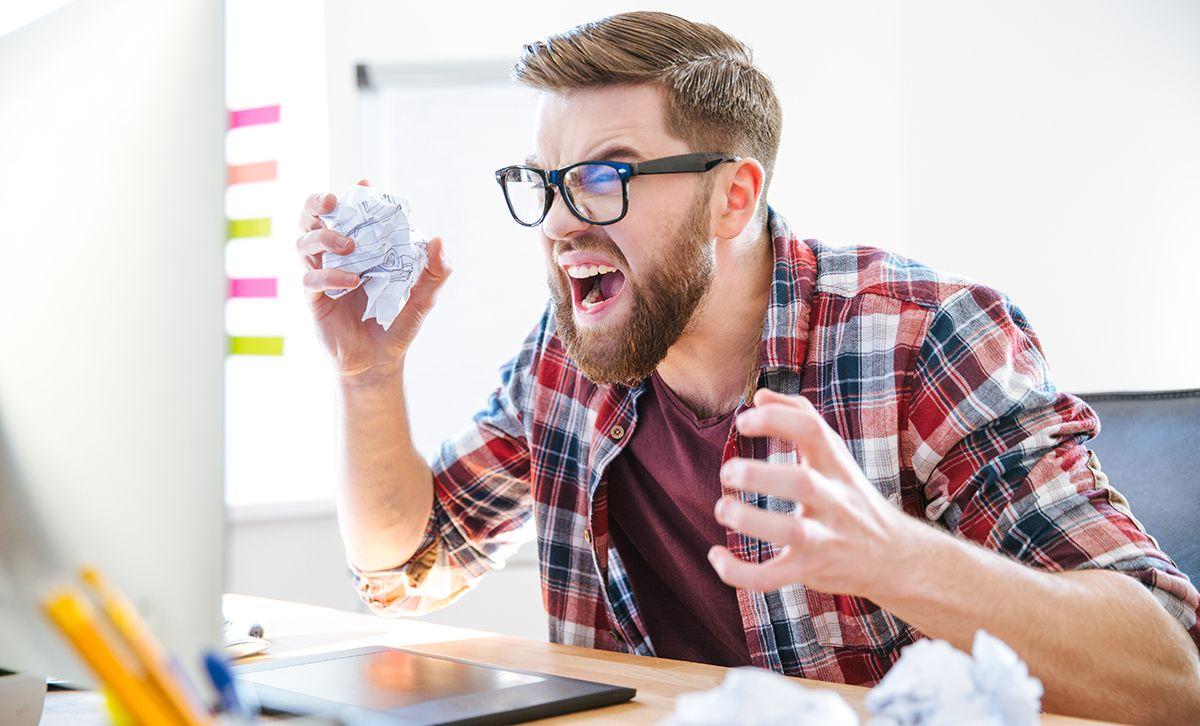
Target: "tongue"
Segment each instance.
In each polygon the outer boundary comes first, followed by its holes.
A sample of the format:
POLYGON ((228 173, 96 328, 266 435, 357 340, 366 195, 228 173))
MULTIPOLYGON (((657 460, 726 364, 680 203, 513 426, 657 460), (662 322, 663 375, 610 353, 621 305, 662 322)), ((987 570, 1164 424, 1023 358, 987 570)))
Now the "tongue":
POLYGON ((599 285, 601 295, 604 299, 608 299, 614 296, 620 290, 624 283, 624 275, 620 272, 602 273, 599 285))

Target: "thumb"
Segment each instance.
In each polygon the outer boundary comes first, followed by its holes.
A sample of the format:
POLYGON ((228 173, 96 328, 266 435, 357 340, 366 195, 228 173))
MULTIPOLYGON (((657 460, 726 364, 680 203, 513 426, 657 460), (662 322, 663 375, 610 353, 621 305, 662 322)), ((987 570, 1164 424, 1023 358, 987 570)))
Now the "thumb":
POLYGON ((425 311, 431 308, 435 301, 437 292, 444 283, 453 270, 444 253, 441 237, 434 237, 427 246, 428 263, 422 272, 410 295, 409 304, 413 305, 420 310, 425 311))
POLYGON ((432 238, 427 247, 427 251, 428 261, 426 269, 437 278, 444 278, 449 275, 453 268, 446 255, 442 238, 440 236, 432 238))

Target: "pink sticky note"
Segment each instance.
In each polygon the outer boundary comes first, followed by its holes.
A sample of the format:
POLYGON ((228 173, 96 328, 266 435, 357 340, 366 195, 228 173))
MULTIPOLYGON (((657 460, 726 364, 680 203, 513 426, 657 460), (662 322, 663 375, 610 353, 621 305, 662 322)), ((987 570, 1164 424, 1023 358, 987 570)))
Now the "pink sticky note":
POLYGON ((280 104, 267 106, 229 111, 229 128, 279 122, 280 118, 280 104))
POLYGON ((229 283, 229 298, 273 298, 277 296, 277 278, 230 278, 229 283))

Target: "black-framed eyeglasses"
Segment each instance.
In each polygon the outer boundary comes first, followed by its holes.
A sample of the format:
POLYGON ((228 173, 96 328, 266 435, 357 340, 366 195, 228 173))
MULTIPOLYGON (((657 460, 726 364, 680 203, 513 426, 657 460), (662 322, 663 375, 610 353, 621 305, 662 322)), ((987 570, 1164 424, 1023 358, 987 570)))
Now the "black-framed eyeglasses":
POLYGON ((740 161, 740 157, 712 152, 697 152, 632 163, 599 160, 579 162, 556 170, 546 170, 523 165, 505 167, 495 172, 496 178, 503 191, 506 203, 512 216, 519 224, 532 227, 541 224, 553 205, 555 188, 559 190, 573 215, 588 224, 607 225, 621 220, 627 213, 629 200, 628 187, 630 179, 639 175, 706 172, 724 163, 740 161))

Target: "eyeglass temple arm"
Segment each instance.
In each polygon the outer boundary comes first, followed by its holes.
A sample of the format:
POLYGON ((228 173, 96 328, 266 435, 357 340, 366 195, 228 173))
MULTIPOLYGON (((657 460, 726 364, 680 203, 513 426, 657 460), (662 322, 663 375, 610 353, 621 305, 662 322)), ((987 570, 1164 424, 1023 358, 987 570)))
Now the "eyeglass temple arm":
POLYGON ((687 172, 705 172, 723 163, 738 161, 741 157, 733 157, 715 153, 699 152, 661 158, 644 162, 631 164, 631 175, 638 175, 687 172))

